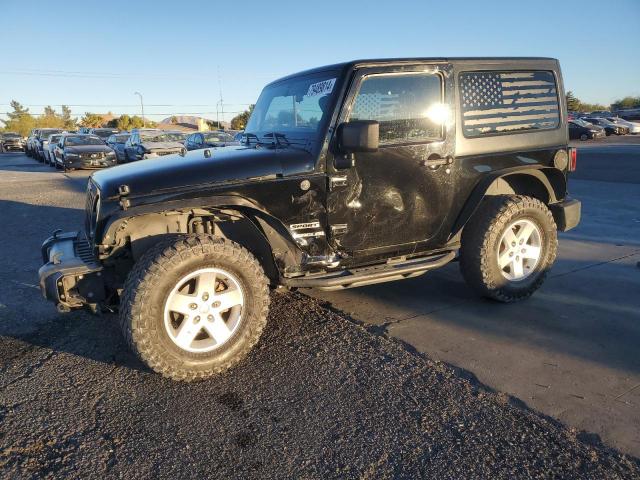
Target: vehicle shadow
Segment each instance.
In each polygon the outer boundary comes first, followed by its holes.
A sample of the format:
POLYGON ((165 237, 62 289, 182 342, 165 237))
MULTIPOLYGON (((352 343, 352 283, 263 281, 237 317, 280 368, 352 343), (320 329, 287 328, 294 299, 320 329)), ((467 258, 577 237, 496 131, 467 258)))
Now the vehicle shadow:
POLYGON ((539 291, 530 299, 515 304, 503 304, 477 297, 467 287, 454 264, 415 279, 360 288, 345 292, 314 295, 329 302, 336 310, 343 311, 362 321, 372 330, 389 329, 394 336, 399 336, 409 343, 428 345, 435 349, 440 348, 432 336, 439 333, 451 337, 459 336, 457 342, 472 341, 483 338, 490 342, 519 344, 528 349, 574 356, 609 368, 640 373, 640 356, 636 353, 640 340, 640 276, 635 260, 608 263, 594 267, 592 263, 571 259, 571 272, 550 277, 539 291))

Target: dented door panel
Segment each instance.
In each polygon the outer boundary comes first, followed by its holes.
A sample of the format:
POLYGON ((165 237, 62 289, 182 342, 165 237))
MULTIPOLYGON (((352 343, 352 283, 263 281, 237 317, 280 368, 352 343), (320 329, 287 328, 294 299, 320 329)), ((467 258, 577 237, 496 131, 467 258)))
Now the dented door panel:
MULTIPOLYGON (((455 169, 453 115, 449 110, 448 119, 443 128, 441 139, 414 143, 381 145, 377 152, 355 154, 355 165, 348 170, 335 171, 331 158, 327 163, 331 188, 328 194, 327 213, 331 226, 341 225, 341 230, 331 232, 331 244, 336 248, 357 256, 368 255, 377 250, 395 249, 399 252, 415 250, 417 241, 427 245, 443 237, 441 230, 451 202, 452 179, 455 169), (340 179, 337 185, 331 179, 340 179)), ((340 121, 348 119, 354 100, 364 79, 377 75, 394 75, 431 74, 440 76, 442 80, 441 104, 448 106, 452 97, 452 87, 449 80, 450 67, 446 64, 432 65, 408 65, 371 69, 363 69, 357 72, 342 113, 340 121)))

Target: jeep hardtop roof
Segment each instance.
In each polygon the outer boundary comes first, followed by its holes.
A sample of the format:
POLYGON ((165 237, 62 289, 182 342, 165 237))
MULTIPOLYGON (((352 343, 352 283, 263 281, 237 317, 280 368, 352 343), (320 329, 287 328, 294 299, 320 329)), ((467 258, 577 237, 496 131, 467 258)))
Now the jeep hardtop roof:
POLYGON ((269 83, 269 85, 275 83, 295 77, 334 70, 346 71, 357 67, 374 66, 382 66, 388 64, 438 63, 444 63, 455 62, 495 64, 503 65, 507 67, 511 64, 520 64, 528 62, 552 62, 558 64, 558 60, 551 57, 405 57, 403 58, 394 58, 362 59, 327 65, 302 71, 279 78, 269 83))

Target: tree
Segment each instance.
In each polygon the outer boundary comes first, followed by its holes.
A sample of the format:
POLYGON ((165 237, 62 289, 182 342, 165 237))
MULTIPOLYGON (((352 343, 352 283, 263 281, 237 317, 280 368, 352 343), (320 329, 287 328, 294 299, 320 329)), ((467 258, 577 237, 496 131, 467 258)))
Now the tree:
POLYGON ((85 112, 85 114, 80 121, 80 125, 85 127, 96 128, 101 127, 103 123, 103 116, 89 112, 85 112))
POLYGON ((622 109, 635 108, 640 108, 640 96, 632 97, 634 96, 628 96, 614 102, 611 106, 614 110, 622 109))
POLYGON ((32 129, 35 128, 36 122, 35 118, 29 113, 29 109, 22 106, 19 102, 12 100, 10 104, 13 110, 12 112, 7 113, 8 120, 1 120, 5 125, 5 130, 16 132, 23 136, 27 136, 32 129))
POLYGON ((221 123, 217 121, 210 120, 206 120, 207 126, 208 124, 209 129, 214 130, 218 130, 223 129, 223 127, 221 123))
POLYGON ((567 91, 566 94, 567 109, 570 111, 579 111, 580 107, 580 102, 574 95, 572 91, 567 91))
POLYGON ((62 112, 61 119, 63 124, 62 127, 66 130, 74 130, 76 127, 76 120, 71 117, 71 110, 67 105, 62 105, 61 108, 62 112))
POLYGON ((588 112, 598 110, 604 110, 608 109, 603 105, 599 104, 594 104, 584 103, 575 96, 572 91, 567 91, 566 96, 567 107, 569 111, 584 112, 588 112))
POLYGON ((50 106, 46 106, 44 109, 44 113, 37 119, 36 123, 38 127, 45 128, 62 128, 64 123, 61 117, 57 115, 54 109, 50 106))
POLYGON ((232 118, 231 123, 231 129, 236 130, 244 130, 253 110, 255 106, 254 104, 251 104, 248 109, 232 118))

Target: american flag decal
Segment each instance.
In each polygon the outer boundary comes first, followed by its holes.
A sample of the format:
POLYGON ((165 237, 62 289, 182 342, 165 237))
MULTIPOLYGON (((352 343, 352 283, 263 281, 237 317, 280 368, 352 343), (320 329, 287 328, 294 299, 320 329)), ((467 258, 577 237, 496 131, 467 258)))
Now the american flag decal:
POLYGON ((460 75, 461 106, 464 132, 465 136, 478 136, 527 130, 543 130, 556 128, 559 124, 559 107, 555 79, 551 72, 543 71, 527 72, 467 72, 460 75))

